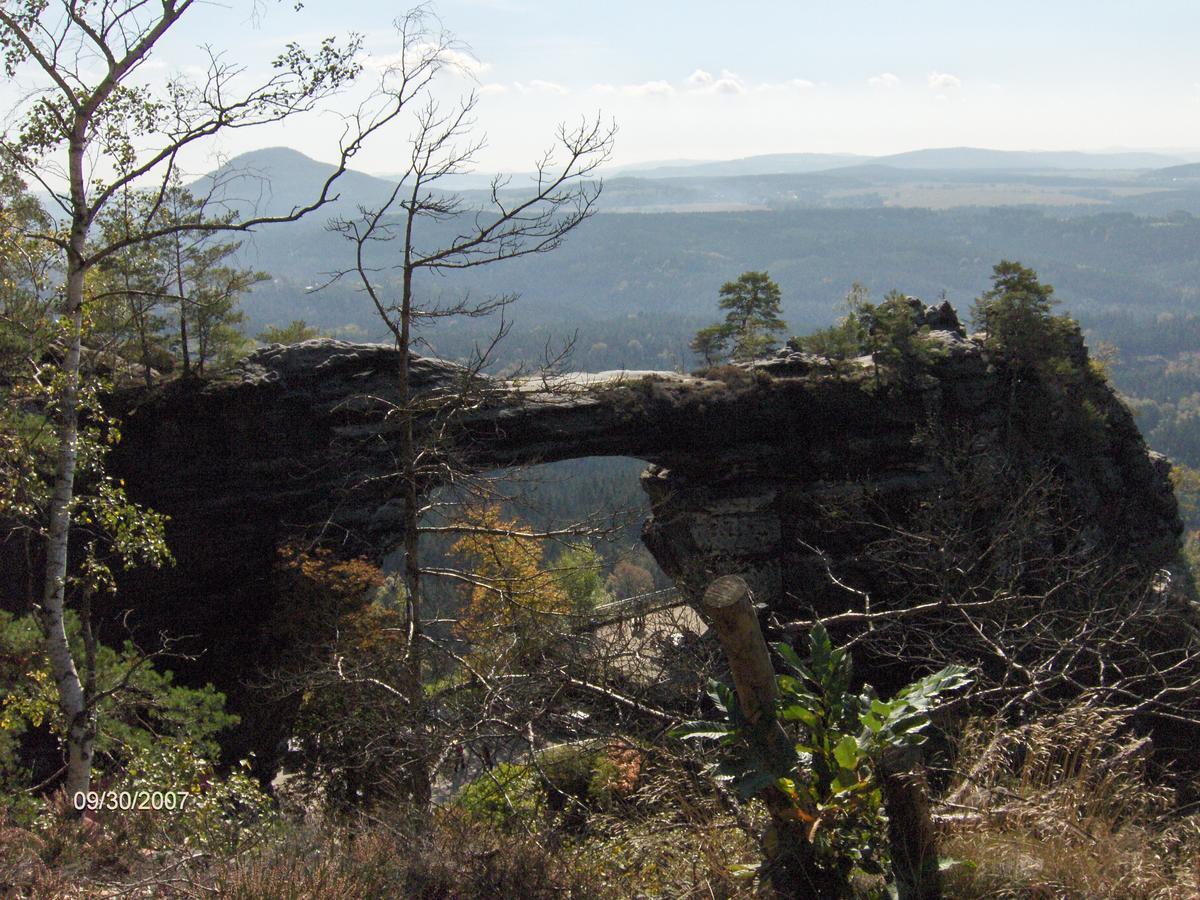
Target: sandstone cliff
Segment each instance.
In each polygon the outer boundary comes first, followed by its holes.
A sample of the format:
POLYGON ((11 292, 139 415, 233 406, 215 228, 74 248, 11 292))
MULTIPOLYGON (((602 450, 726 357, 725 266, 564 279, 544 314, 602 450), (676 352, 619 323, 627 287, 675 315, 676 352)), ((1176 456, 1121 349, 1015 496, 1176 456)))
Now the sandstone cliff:
MULTIPOLYGON (((929 319, 942 350, 915 379, 880 382, 867 359, 839 365, 796 352, 698 377, 656 372, 565 376, 548 385, 471 379, 473 407, 455 416, 445 448, 460 465, 490 468, 593 455, 633 455, 649 463, 642 483, 652 499, 653 517, 644 527, 645 541, 662 566, 687 591, 698 591, 713 575, 742 572, 777 620, 846 608, 852 598, 829 579, 830 569, 875 588, 865 547, 878 539, 880 521, 898 529, 915 510, 962 505, 962 470, 984 467, 1005 484, 1036 468, 1059 485, 1072 544, 1146 574, 1173 561, 1181 528, 1164 461, 1147 452, 1129 412, 1100 380, 1049 394, 1051 414, 1018 444, 1013 442, 1011 398, 998 388, 1005 373, 946 309, 929 319)), ((178 561, 174 568, 127 577, 119 600, 138 628, 189 635, 204 675, 232 690, 253 673, 272 644, 262 627, 288 599, 275 596, 271 574, 279 544, 300 534, 350 553, 380 553, 396 536, 392 420, 396 354, 388 347, 322 340, 260 350, 218 381, 176 381, 155 390, 121 395, 125 437, 111 460, 135 499, 171 516, 167 537, 178 561)), ((449 363, 422 358, 414 363, 413 389, 424 399, 453 394, 464 385, 467 374, 449 363)), ((984 525, 1003 511, 985 505, 971 514, 984 525)))

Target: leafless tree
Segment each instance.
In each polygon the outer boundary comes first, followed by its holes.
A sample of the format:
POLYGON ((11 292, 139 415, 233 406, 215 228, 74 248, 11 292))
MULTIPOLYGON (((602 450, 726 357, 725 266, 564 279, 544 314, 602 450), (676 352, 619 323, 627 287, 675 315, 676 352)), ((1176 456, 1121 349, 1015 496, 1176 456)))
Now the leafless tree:
POLYGON ((1190 732, 1200 726, 1200 650, 1195 613, 1185 591, 1166 571, 1147 572, 1092 542, 1062 480, 1045 469, 1002 467, 986 452, 970 453, 959 447, 952 462, 953 487, 903 517, 867 502, 838 507, 846 527, 874 535, 850 563, 833 559, 818 546, 806 550, 823 562, 829 587, 849 610, 781 623, 787 633, 805 632, 817 619, 856 648, 856 654, 871 668, 904 673, 956 663, 974 666, 976 679, 969 701, 1013 721, 1025 721, 1076 704, 1164 728, 1164 734, 1190 732))
MULTIPOLYGON (((475 93, 449 108, 435 100, 430 89, 461 47, 421 9, 398 22, 402 46, 399 61, 382 75, 381 88, 397 104, 417 108, 405 168, 391 192, 376 208, 360 208, 358 216, 337 218, 330 226, 350 243, 354 263, 330 278, 354 278, 388 329, 398 350, 398 395, 388 410, 399 436, 395 469, 402 512, 407 678, 414 721, 424 721, 421 670, 426 647, 423 622, 424 568, 419 548, 426 489, 436 483, 466 486, 469 471, 448 452, 453 423, 464 413, 488 401, 489 383, 478 377, 509 325, 502 319, 491 342, 476 351, 455 391, 416 400, 411 384, 413 355, 419 325, 430 320, 461 316, 477 318, 502 312, 516 297, 502 294, 476 300, 468 297, 444 303, 432 297, 418 276, 435 276, 553 250, 594 212, 601 185, 591 178, 609 155, 615 130, 597 118, 574 129, 560 128, 556 147, 537 162, 535 179, 527 191, 511 190, 510 179, 495 177, 485 202, 477 207, 443 187, 446 178, 470 171, 484 141, 475 135, 475 93), (426 231, 442 235, 431 240, 426 231)), ((415 779, 417 804, 428 803, 429 776, 415 779)))

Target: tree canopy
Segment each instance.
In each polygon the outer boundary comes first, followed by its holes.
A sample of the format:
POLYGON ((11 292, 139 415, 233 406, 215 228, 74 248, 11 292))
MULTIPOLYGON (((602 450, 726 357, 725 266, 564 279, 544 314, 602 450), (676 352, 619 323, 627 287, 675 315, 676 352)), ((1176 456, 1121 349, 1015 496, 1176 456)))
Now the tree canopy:
POLYGON ((1058 301, 1053 298, 1054 287, 1040 282, 1034 270, 1015 261, 1003 260, 993 268, 992 287, 981 295, 972 308, 972 316, 975 323, 985 334, 986 345, 991 349, 1002 353, 1018 367, 1028 369, 1053 359, 1068 356, 1070 334, 1078 332, 1078 327, 1071 317, 1053 314, 1052 310, 1058 301))
POLYGON ((706 364, 711 365, 727 354, 738 361, 762 357, 775 349, 778 335, 786 330, 786 324, 781 317, 781 293, 779 287, 765 271, 745 271, 736 280, 727 282, 721 286, 719 308, 726 311, 725 322, 701 329, 692 340, 690 348, 704 358, 706 364))

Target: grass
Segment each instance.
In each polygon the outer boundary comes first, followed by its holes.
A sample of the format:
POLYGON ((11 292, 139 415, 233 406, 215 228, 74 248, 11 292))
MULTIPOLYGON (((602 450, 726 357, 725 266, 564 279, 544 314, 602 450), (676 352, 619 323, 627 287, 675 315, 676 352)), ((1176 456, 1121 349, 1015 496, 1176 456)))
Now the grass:
POLYGON ((1191 898, 1200 896, 1200 818, 1173 814, 1174 794, 1152 778, 1149 741, 1132 733, 1124 717, 1074 707, 1060 714, 1018 728, 976 727, 963 740, 958 775, 942 804, 945 826, 942 856, 970 861, 971 865, 955 867, 947 875, 947 896, 967 898, 1191 898))
MULTIPOLYGON (((758 861, 763 812, 754 805, 735 809, 684 761, 649 747, 631 765, 633 751, 617 756, 610 777, 619 802, 578 791, 587 808, 583 817, 552 814, 510 821, 489 819, 451 804, 417 826, 418 818, 381 810, 336 824, 290 823, 231 853, 160 844, 161 834, 127 817, 80 821, 49 814, 25 829, 0 820, 0 895, 31 897, 159 896, 163 897, 300 898, 621 898, 627 897, 734 898, 754 896, 754 882, 738 869, 758 861)), ((1103 898, 1171 900, 1200 896, 1200 817, 1180 814, 1173 791, 1157 782, 1148 745, 1121 716, 1077 708, 1018 727, 975 722, 960 741, 957 761, 934 810, 942 833, 941 857, 961 862, 945 871, 946 898, 1103 898)), ((861 897, 884 897, 881 882, 857 879, 861 897)))

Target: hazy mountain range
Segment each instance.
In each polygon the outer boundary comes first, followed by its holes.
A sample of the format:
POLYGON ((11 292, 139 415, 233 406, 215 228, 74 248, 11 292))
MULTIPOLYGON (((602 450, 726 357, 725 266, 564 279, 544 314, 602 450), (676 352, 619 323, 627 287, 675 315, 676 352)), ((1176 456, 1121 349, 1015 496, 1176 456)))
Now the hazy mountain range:
POLYGON ((1006 151, 961 147, 957 148, 924 149, 883 156, 802 153, 758 155, 735 160, 703 162, 687 160, 626 166, 614 169, 613 174, 649 178, 671 178, 697 176, 723 176, 809 173, 866 164, 880 165, 903 169, 1046 170, 1116 170, 1164 168, 1193 161, 1192 157, 1141 151, 1090 153, 1074 151, 1006 151))
MULTIPOLYGON (((768 269, 783 287, 785 316, 797 330, 826 323, 836 317, 838 300, 856 279, 879 295, 894 287, 932 299, 945 292, 964 309, 986 284, 993 263, 1007 257, 1036 267, 1056 286, 1069 309, 1094 324, 1114 315, 1150 321, 1161 312, 1195 309, 1200 273, 1200 164, 1129 170, 909 169, 873 162, 818 172, 652 178, 619 175, 606 178, 599 213, 555 253, 431 280, 424 290, 456 296, 520 293, 513 353, 537 353, 546 335, 579 332, 585 346, 608 345, 595 356, 595 366, 653 367, 663 351, 686 357, 686 335, 715 314, 716 288, 746 269, 768 269), (650 330, 661 338, 651 347, 650 330)), ((257 287, 244 304, 253 326, 299 318, 348 336, 381 337, 375 314, 347 280, 313 295, 307 290, 350 264, 349 246, 325 227, 330 217, 377 204, 390 192, 390 181, 361 173, 350 173, 338 184, 339 202, 294 224, 258 229, 242 250, 245 264, 270 272, 274 280, 257 287)), ((222 173, 227 202, 278 214, 310 200, 330 168, 291 150, 269 149, 236 158, 222 173), (229 180, 235 172, 253 172, 252 177, 229 180)), ((417 238, 424 245, 435 246, 453 236, 457 222, 425 222, 417 238)), ((373 246, 381 279, 390 279, 398 248, 392 244, 373 246)), ((448 331, 437 341, 439 352, 455 353, 448 331)), ((480 337, 459 322, 462 340, 480 337)), ((996 156, 967 154, 982 163, 996 156)), ((467 201, 484 197, 464 190, 467 201)))
MULTIPOLYGON (((689 212, 744 211, 785 208, 951 208, 965 206, 1048 206, 1063 210, 1087 211, 1105 207, 1150 215, 1180 210, 1200 214, 1200 163, 1176 155, 1137 151, 1107 153, 999 151, 973 148, 947 148, 873 157, 838 154, 774 154, 720 162, 675 162, 643 168, 616 169, 606 175, 601 210, 612 212, 689 212)), ((269 148, 241 155, 194 185, 205 192, 215 177, 220 201, 244 215, 253 212, 284 215, 295 206, 310 201, 332 167, 285 148, 269 148)), ((387 197, 393 184, 388 178, 350 171, 338 182, 339 202, 326 208, 322 215, 353 215, 359 206, 373 207, 387 197)), ((441 187, 484 205, 487 200, 488 175, 469 175, 446 181, 441 187)), ((530 176, 514 174, 508 190, 518 193, 530 176)))

